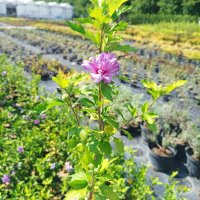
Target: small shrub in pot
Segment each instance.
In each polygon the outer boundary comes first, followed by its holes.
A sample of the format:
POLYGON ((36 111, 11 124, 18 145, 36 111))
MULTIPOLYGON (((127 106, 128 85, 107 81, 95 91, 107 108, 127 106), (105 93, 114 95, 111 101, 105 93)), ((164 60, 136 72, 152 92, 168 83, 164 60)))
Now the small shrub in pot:
POLYGON ((187 165, 188 171, 190 176, 194 176, 195 177, 200 178, 200 127, 192 123, 189 123, 186 130, 185 130, 183 134, 187 141, 188 141, 189 145, 190 146, 186 149, 187 161, 187 165))
POLYGON ((170 139, 171 139, 169 135, 167 134, 162 137, 162 144, 159 144, 158 139, 158 135, 154 134, 156 135, 152 135, 151 140, 148 145, 149 147, 149 158, 150 162, 157 171, 163 172, 167 172, 172 170, 173 162, 176 155, 176 150, 171 146, 170 139))

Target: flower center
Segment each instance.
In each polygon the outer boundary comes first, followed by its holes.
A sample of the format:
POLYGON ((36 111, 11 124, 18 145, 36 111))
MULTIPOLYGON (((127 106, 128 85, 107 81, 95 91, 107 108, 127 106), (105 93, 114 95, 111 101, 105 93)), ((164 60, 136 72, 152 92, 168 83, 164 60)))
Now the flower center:
POLYGON ((98 72, 98 74, 102 74, 103 72, 104 71, 100 69, 96 72, 98 72))

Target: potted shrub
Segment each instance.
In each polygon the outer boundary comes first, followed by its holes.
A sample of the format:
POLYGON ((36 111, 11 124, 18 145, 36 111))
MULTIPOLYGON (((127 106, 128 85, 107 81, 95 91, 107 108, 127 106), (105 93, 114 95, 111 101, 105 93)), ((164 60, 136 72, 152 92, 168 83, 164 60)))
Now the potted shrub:
POLYGON ((169 134, 165 134, 165 136, 161 130, 158 134, 158 132, 153 135, 150 137, 150 141, 148 142, 149 152, 149 158, 150 162, 157 171, 163 172, 167 172, 171 170, 172 168, 174 159, 176 155, 176 151, 175 148, 173 148, 170 141, 171 141, 171 137, 169 134))
POLYGON ((190 176, 191 176, 195 177, 200 178, 200 127, 199 127, 194 124, 190 123, 187 128, 184 132, 185 139, 189 142, 189 146, 186 150, 187 162, 187 168, 190 176))

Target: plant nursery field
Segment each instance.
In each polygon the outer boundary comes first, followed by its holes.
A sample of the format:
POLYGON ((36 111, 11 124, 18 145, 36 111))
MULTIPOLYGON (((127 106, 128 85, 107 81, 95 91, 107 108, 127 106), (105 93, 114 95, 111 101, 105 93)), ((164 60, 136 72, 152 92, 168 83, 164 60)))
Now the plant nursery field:
MULTIPOLYGON (((86 33, 79 28, 79 34, 72 30, 63 22, 41 21, 1 17, 0 22, 0 200, 52 200, 56 199, 75 200, 87 199, 92 200, 145 200, 152 199, 175 200, 183 199, 196 200, 200 199, 200 26, 194 23, 164 23, 149 25, 129 26, 119 34, 124 37, 123 44, 135 47, 135 51, 123 53, 113 50, 114 54, 104 54, 102 50, 106 44, 100 42, 99 50, 96 44, 83 37, 80 32, 86 33), (120 76, 111 82, 110 78, 114 78, 118 69, 120 76), (94 69, 95 64, 103 67, 94 69), (91 74, 92 78, 87 74, 88 70, 91 74)), ((99 26, 87 25, 88 30, 95 35, 98 30, 99 26)), ((98 40, 90 35, 88 37, 93 41, 98 40)), ((116 35, 121 29, 116 27, 116 35)))

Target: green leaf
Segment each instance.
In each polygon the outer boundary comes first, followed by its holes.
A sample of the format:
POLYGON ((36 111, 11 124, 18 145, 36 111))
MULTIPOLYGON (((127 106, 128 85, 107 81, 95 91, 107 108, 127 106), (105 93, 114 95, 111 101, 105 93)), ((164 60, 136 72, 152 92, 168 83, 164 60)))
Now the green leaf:
POLYGON ((187 81, 183 80, 179 80, 175 82, 174 82, 166 87, 165 92, 166 90, 166 94, 168 94, 174 90, 175 89, 185 84, 187 81))
POLYGON ((123 131, 126 136, 127 134, 127 136, 129 140, 133 140, 133 138, 131 134, 127 131, 123 129, 122 131, 123 131))
POLYGON ((152 95, 153 100, 158 99, 156 98, 160 97, 160 92, 152 90, 147 90, 148 93, 152 95))
POLYGON ((103 11, 103 8, 101 7, 95 6, 94 8, 89 10, 89 16, 94 19, 101 25, 102 25, 109 22, 111 19, 106 15, 105 14, 103 11))
POLYGON ((85 35, 86 37, 94 43, 98 45, 99 45, 100 41, 100 34, 99 33, 95 33, 95 35, 93 32, 87 31, 86 30, 85 35))
POLYGON ((146 102, 142 105, 141 109, 143 113, 146 113, 148 110, 148 105, 149 107, 148 102, 146 102))
POLYGON ((137 113, 137 109, 130 104, 132 103, 126 103, 125 105, 130 113, 133 117, 136 117, 137 113))
POLYGON ((109 160, 110 159, 106 158, 102 161, 101 166, 100 173, 107 169, 108 169, 109 165, 114 162, 114 161, 118 159, 118 156, 117 158, 113 158, 113 159, 109 161, 109 160))
POLYGON ((85 97, 82 98, 77 101, 83 106, 87 107, 91 107, 95 106, 94 102, 89 99, 85 97))
POLYGON ((57 100, 53 100, 49 101, 48 105, 45 111, 46 111, 52 108, 57 106, 61 106, 65 104, 64 102, 58 99, 57 100))
POLYGON ((125 119, 123 115, 123 114, 120 109, 115 109, 115 112, 122 117, 123 120, 125 120, 125 119))
POLYGON ((142 81, 143 86, 147 88, 152 89, 155 91, 159 90, 158 89, 158 86, 155 82, 146 80, 142 80, 141 83, 142 81))
POLYGON ((157 129, 156 128, 156 124, 154 123, 150 124, 148 124, 148 128, 154 133, 155 133, 157 129))
POLYGON ((146 114, 142 115, 143 120, 144 120, 149 124, 151 125, 152 124, 155 122, 155 118, 159 117, 158 116, 157 114, 150 112, 148 113, 144 113, 146 114))
POLYGON ((69 21, 67 21, 66 24, 73 30, 83 35, 85 35, 85 31, 84 27, 79 24, 73 23, 69 21))
POLYGON ((109 142, 106 142, 104 141, 100 143, 99 146, 100 150, 104 153, 105 153, 105 155, 109 156, 112 152, 112 148, 109 142))
POLYGON ((42 181, 42 184, 47 185, 51 184, 53 179, 53 177, 50 177, 42 181))
POLYGON ((59 71, 59 72, 56 77, 53 77, 52 80, 57 83, 60 87, 64 89, 69 85, 69 81, 64 73, 60 70, 59 71))
POLYGON ((93 157, 90 151, 89 151, 86 147, 85 152, 82 157, 80 161, 81 161, 82 166, 87 172, 88 168, 88 165, 93 162, 93 157))
POLYGON ((129 0, 108 0, 108 12, 111 17, 117 9, 119 9, 122 4, 128 1, 129 0))
POLYGON ((84 199, 86 196, 87 190, 85 187, 84 189, 76 190, 70 190, 66 195, 64 199, 65 200, 74 200, 72 199, 80 200, 84 199))
POLYGON ((45 111, 48 105, 48 103, 46 102, 44 103, 38 104, 34 109, 34 111, 38 112, 36 113, 40 113, 44 111, 45 111))
POLYGON ((115 145, 116 148, 119 153, 122 154, 124 153, 124 145, 122 140, 118 138, 114 137, 113 138, 115 145))
POLYGON ((82 189, 87 187, 88 185, 88 179, 85 173, 84 172, 81 172, 74 174, 70 177, 72 177, 70 183, 69 181, 69 185, 75 189, 82 189))
POLYGON ((82 128, 74 127, 70 129, 69 128, 68 134, 69 136, 73 136, 74 135, 79 136, 80 132, 81 132, 82 128))
POLYGON ((112 94, 112 89, 109 85, 102 82, 101 83, 101 91, 104 97, 111 101, 113 101, 112 94))
POLYGON ((108 123, 111 125, 113 125, 117 130, 119 128, 119 124, 115 119, 110 116, 106 116, 104 115, 103 117, 106 121, 108 123))
POLYGON ((126 12, 132 9, 132 6, 122 6, 117 10, 116 10, 112 17, 113 17, 114 21, 115 20, 119 17, 121 17, 119 16, 126 12))
POLYGON ((117 31, 123 31, 127 28, 128 24, 126 22, 122 21, 121 21, 114 26, 107 32, 111 33, 117 31))
POLYGON ((105 199, 114 200, 119 200, 119 199, 116 193, 114 192, 113 191, 111 187, 110 189, 110 187, 106 185, 101 185, 103 186, 100 186, 101 191, 103 195, 105 198, 105 199))

